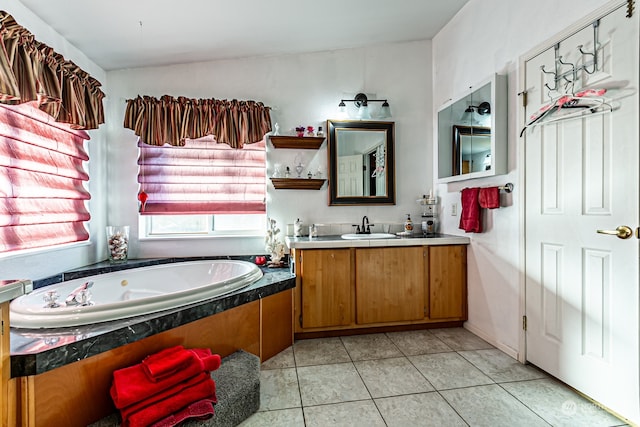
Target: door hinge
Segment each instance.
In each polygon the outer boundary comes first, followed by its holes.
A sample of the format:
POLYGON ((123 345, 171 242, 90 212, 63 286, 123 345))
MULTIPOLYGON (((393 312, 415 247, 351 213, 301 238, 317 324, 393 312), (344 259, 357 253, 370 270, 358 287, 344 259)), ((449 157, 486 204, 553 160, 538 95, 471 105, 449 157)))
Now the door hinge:
POLYGON ((635 0, 627 0, 627 12, 626 16, 627 18, 631 18, 633 16, 635 4, 635 0))
POLYGON ((300 314, 299 319, 299 324, 302 329, 303 324, 302 326, 302 314, 300 314))
POLYGON ((522 328, 525 332, 527 329, 527 317, 526 315, 522 317, 522 328))
POLYGON ((4 336, 4 321, 2 321, 4 320, 0 321, 0 335, 4 336))
POLYGON ((522 107, 526 107, 528 103, 528 93, 527 91, 523 91, 518 94, 519 95, 522 97, 522 107))

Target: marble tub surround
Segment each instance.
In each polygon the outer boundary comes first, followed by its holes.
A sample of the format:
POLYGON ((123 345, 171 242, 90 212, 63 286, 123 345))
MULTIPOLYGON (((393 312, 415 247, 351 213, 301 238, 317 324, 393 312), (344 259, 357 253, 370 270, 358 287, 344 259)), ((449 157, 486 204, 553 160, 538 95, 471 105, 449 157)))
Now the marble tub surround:
MULTIPOLYGON (((274 294, 295 287, 295 276, 290 273, 288 269, 274 268, 263 268, 263 277, 251 285, 236 292, 217 299, 201 301, 184 307, 132 318, 78 327, 38 330, 32 330, 11 328, 11 376, 16 377, 40 374, 68 364, 177 327, 274 294)), ((100 264, 65 274, 76 277, 95 275, 97 270, 106 272, 124 267, 133 268, 143 265, 153 265, 168 262, 164 260, 138 260, 116 265, 100 264)), ((194 260, 194 258, 171 260, 194 260)), ((217 258, 199 258, 201 259, 221 259, 217 258)))
POLYGON ((294 345, 261 365, 261 406, 258 412, 240 425, 244 427, 279 425, 293 426, 359 425, 376 426, 456 426, 479 425, 504 426, 520 425, 543 426, 621 426, 626 424, 535 367, 521 364, 463 328, 448 328, 296 341, 294 345), (370 353, 371 348, 384 347, 380 354, 370 353), (336 381, 336 372, 340 372, 340 379, 336 381), (337 389, 335 381, 342 383, 337 389))

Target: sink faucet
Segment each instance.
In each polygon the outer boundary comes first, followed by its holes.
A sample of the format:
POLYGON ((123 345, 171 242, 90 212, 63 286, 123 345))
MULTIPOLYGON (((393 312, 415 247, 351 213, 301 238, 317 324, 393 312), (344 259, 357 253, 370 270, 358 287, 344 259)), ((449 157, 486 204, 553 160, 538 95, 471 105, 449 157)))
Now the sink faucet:
POLYGON ((369 224, 369 220, 367 216, 365 215, 364 217, 363 215, 361 233, 364 234, 369 234, 371 233, 370 226, 375 224, 369 224), (365 224, 366 222, 366 226, 365 228, 365 224))

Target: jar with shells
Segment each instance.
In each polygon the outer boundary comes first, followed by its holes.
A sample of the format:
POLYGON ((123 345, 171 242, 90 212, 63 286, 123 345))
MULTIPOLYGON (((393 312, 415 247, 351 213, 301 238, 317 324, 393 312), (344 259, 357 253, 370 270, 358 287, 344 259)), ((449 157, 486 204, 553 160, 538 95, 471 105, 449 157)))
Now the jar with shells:
POLYGON ((109 261, 112 263, 116 263, 127 262, 128 256, 129 226, 107 226, 106 229, 109 261))

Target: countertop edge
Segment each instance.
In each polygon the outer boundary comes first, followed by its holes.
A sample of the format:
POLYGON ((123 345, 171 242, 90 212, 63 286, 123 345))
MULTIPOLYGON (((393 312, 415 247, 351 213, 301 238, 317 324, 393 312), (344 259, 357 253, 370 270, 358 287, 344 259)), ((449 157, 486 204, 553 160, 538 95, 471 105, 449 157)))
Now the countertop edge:
POLYGON ((307 237, 296 237, 286 236, 285 241, 289 249, 312 249, 335 248, 356 248, 379 247, 421 246, 458 245, 466 245, 470 244, 470 237, 450 235, 439 235, 436 237, 399 237, 391 239, 343 239, 338 235, 336 236, 322 236, 311 239, 307 237))

